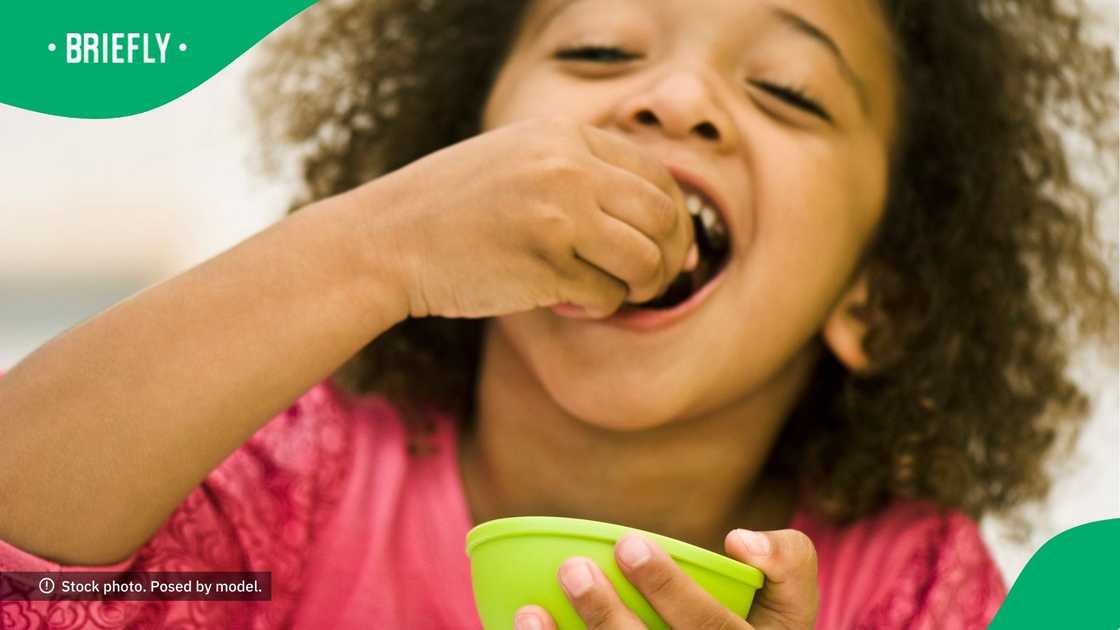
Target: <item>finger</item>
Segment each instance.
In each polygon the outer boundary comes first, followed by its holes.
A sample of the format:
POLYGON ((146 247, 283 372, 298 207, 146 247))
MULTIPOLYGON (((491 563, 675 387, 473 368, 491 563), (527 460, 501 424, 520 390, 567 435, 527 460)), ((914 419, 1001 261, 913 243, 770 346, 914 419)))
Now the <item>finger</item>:
POLYGON ((562 587, 577 613, 590 630, 644 630, 645 626, 636 615, 623 604, 608 579, 594 562, 586 558, 576 557, 567 560, 559 569, 558 576, 562 587))
POLYGON ((514 619, 514 630, 557 630, 557 625, 548 612, 540 606, 532 605, 521 607, 515 614, 514 619))
POLYGON ((714 629, 718 628, 729 630, 746 628, 746 622, 740 619, 703 589, 678 566, 666 552, 647 538, 637 533, 630 533, 619 540, 615 550, 616 562, 626 578, 635 586, 669 626, 676 628, 714 629))
POLYGON ((600 213, 595 215, 585 224, 587 233, 580 236, 575 250, 579 257, 626 283, 628 288, 627 301, 640 302, 652 299, 658 295, 665 281, 665 274, 662 249, 642 233, 630 225, 606 214, 600 213))
POLYGON ((669 195, 680 194, 679 187, 668 169, 656 158, 631 141, 620 135, 588 125, 580 125, 580 130, 586 144, 591 153, 603 161, 628 171, 646 180, 669 195))
POLYGON ((757 596, 748 618, 757 628, 812 628, 815 621, 819 599, 817 576, 817 558, 813 542, 802 532, 791 529, 765 532, 737 529, 729 533, 725 539, 725 548, 729 555, 761 570, 766 575, 766 584, 757 596))
POLYGON ((696 270, 699 264, 699 252, 697 244, 694 241, 687 252, 686 259, 684 266, 684 270, 690 272, 696 270))
POLYGON ((561 270, 560 293, 557 303, 577 306, 590 318, 606 318, 618 310, 625 301, 629 288, 623 281, 574 254, 573 259, 561 270))
POLYGON ((549 307, 552 312, 558 316, 571 319, 593 319, 583 307, 569 303, 560 303, 549 307))
POLYGON ((693 222, 682 197, 674 197, 666 194, 649 183, 622 169, 611 167, 606 172, 597 188, 596 197, 603 212, 635 228, 659 246, 662 251, 664 275, 663 282, 666 286, 684 267, 689 248, 694 243, 693 222))

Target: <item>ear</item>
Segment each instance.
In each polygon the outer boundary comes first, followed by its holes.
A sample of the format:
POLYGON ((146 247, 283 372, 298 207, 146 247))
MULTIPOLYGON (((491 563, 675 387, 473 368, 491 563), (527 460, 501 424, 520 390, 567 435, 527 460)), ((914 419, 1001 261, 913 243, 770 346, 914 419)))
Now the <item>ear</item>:
POLYGON ((854 373, 862 373, 870 370, 871 363, 864 349, 863 343, 867 330, 866 322, 856 315, 867 303, 867 276, 861 272, 855 276, 854 280, 826 319, 822 332, 823 340, 838 360, 854 373))

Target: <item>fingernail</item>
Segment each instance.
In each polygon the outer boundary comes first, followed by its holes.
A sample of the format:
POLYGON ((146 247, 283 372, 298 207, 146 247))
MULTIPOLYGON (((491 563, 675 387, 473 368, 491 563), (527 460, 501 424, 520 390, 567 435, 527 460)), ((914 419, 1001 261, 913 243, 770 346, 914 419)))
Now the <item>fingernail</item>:
POLYGON ((686 261, 684 267, 685 271, 693 271, 698 267, 699 261, 699 253, 697 244, 693 243, 688 252, 686 257, 686 261))
POLYGON ((587 561, 585 560, 579 560, 577 561, 571 561, 562 566, 560 574, 560 581, 569 594, 574 597, 580 597, 589 591, 593 585, 594 579, 587 561))
POLYGON ((752 555, 761 556, 769 555, 771 552, 771 545, 769 539, 761 533, 743 529, 738 529, 735 533, 743 544, 752 555))
POLYGON ((523 613, 518 613, 515 618, 515 630, 543 630, 543 625, 537 614, 530 612, 523 613))
POLYGON ((648 545, 640 535, 636 534, 629 534, 620 541, 618 554, 619 552, 619 559, 629 567, 634 568, 640 567, 648 561, 651 556, 651 551, 648 545))

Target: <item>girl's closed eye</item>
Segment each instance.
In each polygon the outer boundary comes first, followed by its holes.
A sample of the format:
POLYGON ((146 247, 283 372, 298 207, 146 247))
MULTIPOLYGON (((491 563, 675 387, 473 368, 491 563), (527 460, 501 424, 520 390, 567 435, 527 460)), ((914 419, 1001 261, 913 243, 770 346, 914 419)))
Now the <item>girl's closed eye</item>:
POLYGON ((617 63, 634 61, 642 58, 642 54, 615 46, 597 45, 581 45, 561 49, 555 53, 554 58, 558 60, 575 61, 582 61, 596 63, 617 63))
POLYGON ((749 84, 778 99, 788 105, 806 112, 830 124, 834 122, 832 117, 820 102, 807 93, 806 88, 798 86, 778 84, 764 81, 750 80, 749 84))

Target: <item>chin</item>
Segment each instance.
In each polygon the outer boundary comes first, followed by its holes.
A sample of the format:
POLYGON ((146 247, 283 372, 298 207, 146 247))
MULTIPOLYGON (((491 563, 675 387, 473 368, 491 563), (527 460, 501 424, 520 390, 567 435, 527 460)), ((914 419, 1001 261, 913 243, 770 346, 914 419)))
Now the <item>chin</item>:
POLYGON ((635 387, 596 375, 579 378, 566 378, 562 375, 555 379, 542 378, 542 384, 554 401, 567 412, 585 423, 602 429, 625 432, 647 430, 667 425, 680 420, 688 414, 680 399, 684 397, 682 392, 661 391, 652 396, 649 387, 635 387))
POLYGON ((686 352, 677 344, 636 345, 615 338, 619 333, 596 323, 560 319, 545 310, 502 318, 499 331, 533 382, 528 386, 538 388, 567 413, 590 425, 609 430, 630 431, 649 429, 668 424, 692 415, 703 396, 702 379, 681 378, 681 374, 702 374, 700 351, 686 352))

